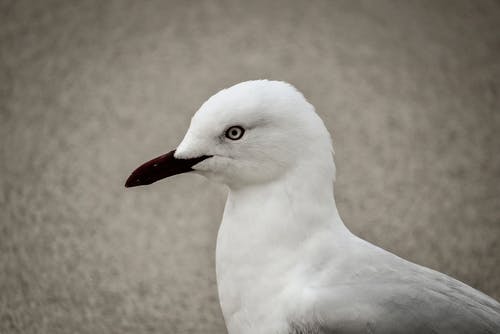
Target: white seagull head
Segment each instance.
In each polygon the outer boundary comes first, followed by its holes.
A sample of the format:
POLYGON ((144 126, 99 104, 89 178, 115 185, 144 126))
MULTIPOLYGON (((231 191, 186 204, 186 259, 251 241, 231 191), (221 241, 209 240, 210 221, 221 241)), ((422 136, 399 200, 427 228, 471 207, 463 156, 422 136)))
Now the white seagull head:
POLYGON ((151 183, 165 177, 189 171, 194 171, 209 178, 236 188, 273 181, 301 166, 312 166, 330 169, 333 176, 334 170, 330 135, 314 108, 295 87, 285 82, 264 80, 255 80, 240 83, 219 92, 208 99, 193 116, 189 129, 177 149, 142 165, 130 177, 126 185, 133 186, 151 183))

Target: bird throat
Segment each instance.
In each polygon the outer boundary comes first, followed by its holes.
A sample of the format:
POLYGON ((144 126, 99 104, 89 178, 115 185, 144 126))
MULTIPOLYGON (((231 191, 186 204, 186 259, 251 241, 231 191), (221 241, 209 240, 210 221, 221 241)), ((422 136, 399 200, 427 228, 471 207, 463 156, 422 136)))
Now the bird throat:
MULTIPOLYGON (((236 190, 230 190, 217 240, 216 261, 216 268, 220 302, 229 329, 232 324, 237 327, 244 323, 258 324, 260 319, 270 317, 285 324, 287 315, 275 313, 271 306, 281 298, 286 298, 286 291, 294 289, 295 281, 300 279, 300 269, 316 264, 308 263, 310 258, 322 258, 311 254, 323 252, 321 243, 308 241, 313 238, 317 241, 318 236, 328 241, 322 246, 329 247, 336 237, 341 238, 347 231, 338 214, 333 195, 333 175, 312 175, 305 178, 299 176, 304 174, 298 171, 273 182, 236 190)), ((253 332, 259 332, 258 328, 253 328, 253 332)), ((241 332, 238 327, 234 332, 241 332)), ((296 305, 297 301, 291 304, 296 305)))

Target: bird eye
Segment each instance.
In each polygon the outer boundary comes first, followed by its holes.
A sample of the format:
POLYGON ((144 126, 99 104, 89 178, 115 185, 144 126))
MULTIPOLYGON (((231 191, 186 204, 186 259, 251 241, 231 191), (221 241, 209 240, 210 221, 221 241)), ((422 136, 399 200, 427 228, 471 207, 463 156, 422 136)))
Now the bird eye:
POLYGON ((241 126, 233 126, 229 128, 228 128, 225 133, 225 137, 232 140, 239 140, 243 135, 245 131, 241 126))

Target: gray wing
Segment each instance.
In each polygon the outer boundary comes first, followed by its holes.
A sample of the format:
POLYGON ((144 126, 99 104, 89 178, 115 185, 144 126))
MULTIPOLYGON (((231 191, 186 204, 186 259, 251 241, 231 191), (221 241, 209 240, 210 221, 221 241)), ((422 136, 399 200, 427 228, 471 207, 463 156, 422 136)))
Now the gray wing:
POLYGON ((406 278, 379 277, 374 281, 340 285, 325 291, 325 299, 319 303, 315 312, 315 318, 300 322, 291 322, 289 334, 331 334, 338 333, 349 334, 353 333, 388 334, 425 334, 429 333, 450 334, 500 334, 500 304, 486 295, 466 285, 443 274, 412 264, 411 270, 406 272, 406 278))

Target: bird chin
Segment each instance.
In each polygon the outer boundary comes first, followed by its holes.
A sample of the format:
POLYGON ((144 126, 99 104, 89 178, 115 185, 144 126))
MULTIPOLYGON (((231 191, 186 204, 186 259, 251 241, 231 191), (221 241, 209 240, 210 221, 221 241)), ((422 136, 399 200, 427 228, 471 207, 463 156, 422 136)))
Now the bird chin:
POLYGON ((202 176, 213 182, 220 184, 228 184, 228 181, 226 177, 222 174, 211 170, 195 169, 191 172, 193 173, 202 176))
POLYGON ((194 173, 201 175, 214 182, 226 184, 228 180, 226 175, 227 175, 226 171, 230 168, 231 159, 221 156, 217 155, 213 155, 210 159, 205 160, 192 167, 194 173))
POLYGON ((269 167, 264 170, 255 164, 243 162, 230 157, 214 155, 210 159, 204 160, 193 167, 193 173, 201 175, 214 182, 227 185, 229 188, 234 189, 240 188, 251 185, 266 183, 275 179, 283 169, 281 168, 273 168, 269 167))

